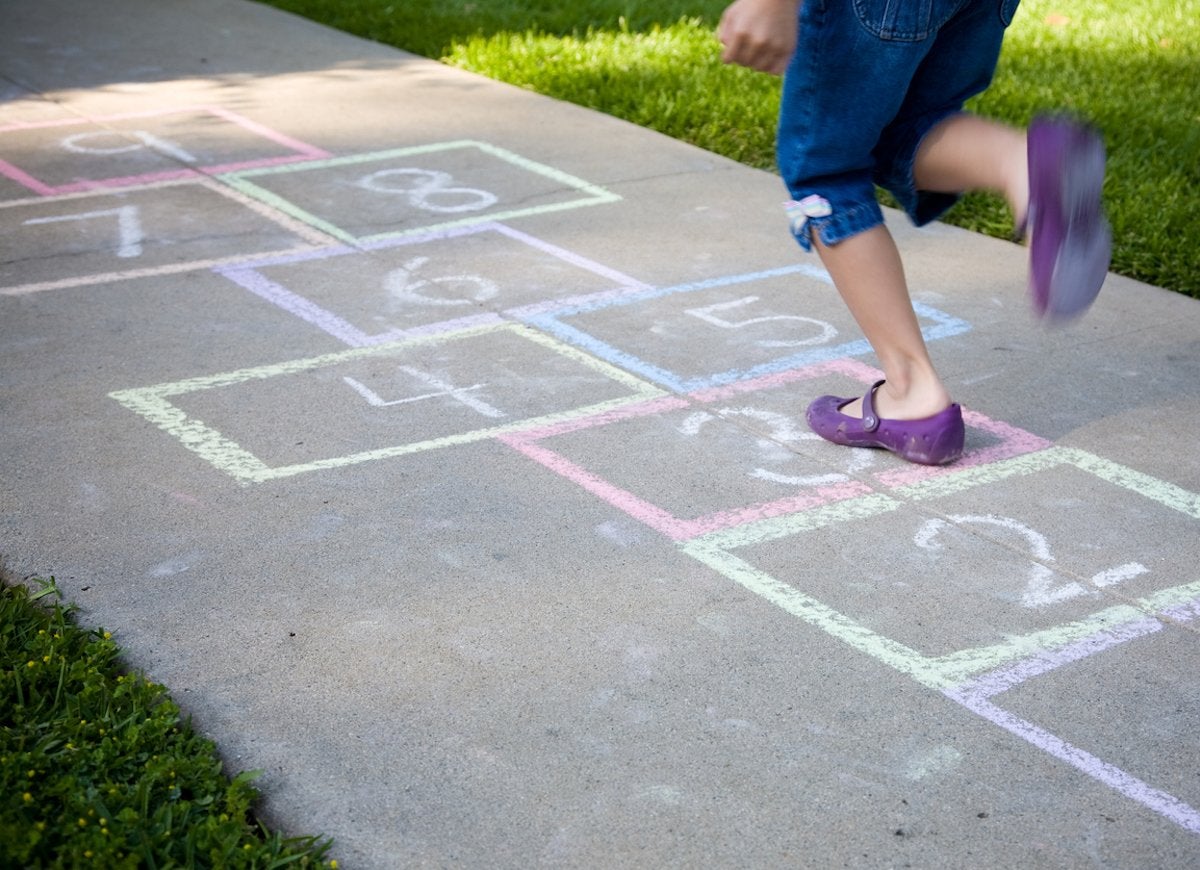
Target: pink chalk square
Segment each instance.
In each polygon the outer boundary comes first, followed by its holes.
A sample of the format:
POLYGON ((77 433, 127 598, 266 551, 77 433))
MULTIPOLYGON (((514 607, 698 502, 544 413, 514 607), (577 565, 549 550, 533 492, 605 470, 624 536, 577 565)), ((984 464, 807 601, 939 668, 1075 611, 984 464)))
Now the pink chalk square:
POLYGON ((877 487, 892 488, 964 470, 1048 447, 1050 442, 974 412, 966 412, 967 423, 973 434, 967 454, 952 469, 911 466, 886 454, 879 465, 872 464, 879 452, 828 446, 806 428, 802 402, 789 390, 779 390, 783 402, 771 402, 772 392, 788 385, 835 376, 869 385, 881 376, 875 369, 853 360, 836 360, 682 397, 669 397, 549 428, 505 436, 505 443, 674 540, 685 540, 746 523, 802 511, 871 492, 877 487), (552 449, 546 441, 619 424, 621 432, 604 434, 605 440, 574 451, 588 459, 568 459, 566 448, 552 449), (726 498, 740 496, 744 501, 693 515, 686 510, 698 500, 726 498), (596 459, 615 436, 623 447, 604 475, 595 468, 596 459), (646 457, 687 457, 676 461, 646 461, 646 457), (676 492, 677 506, 666 505, 668 492, 676 492))
POLYGON ((752 521, 806 510, 815 506, 869 492, 869 486, 839 474, 829 474, 775 444, 748 436, 745 431, 689 404, 685 399, 667 397, 561 426, 507 435, 500 439, 513 448, 669 538, 680 541, 752 521), (621 444, 615 458, 604 463, 594 457, 598 442, 586 435, 602 427, 613 427, 602 438, 621 444), (587 461, 569 458, 567 453, 593 453, 587 461), (551 449, 544 443, 551 438, 570 443, 551 449), (600 464, 611 466, 602 474, 591 469, 600 464))
POLYGON ((933 467, 911 464, 882 450, 852 449, 828 443, 809 431, 803 419, 806 404, 820 394, 856 396, 884 376, 882 372, 856 359, 844 358, 783 372, 728 386, 695 392, 690 397, 698 402, 717 403, 738 407, 741 395, 755 394, 754 404, 762 414, 777 413, 793 415, 801 421, 792 437, 783 438, 784 442, 832 465, 889 489, 943 476, 955 474, 1005 459, 1045 449, 1051 446, 1050 441, 967 408, 962 409, 967 435, 964 456, 949 466, 933 467), (803 392, 780 388, 818 380, 820 385, 807 383, 803 392), (769 391, 777 391, 773 398, 769 391))
POLYGON ((123 187, 326 158, 328 153, 221 107, 195 106, 115 115, 87 119, 71 118, 0 126, 0 177, 42 196, 53 196, 101 188, 123 187))

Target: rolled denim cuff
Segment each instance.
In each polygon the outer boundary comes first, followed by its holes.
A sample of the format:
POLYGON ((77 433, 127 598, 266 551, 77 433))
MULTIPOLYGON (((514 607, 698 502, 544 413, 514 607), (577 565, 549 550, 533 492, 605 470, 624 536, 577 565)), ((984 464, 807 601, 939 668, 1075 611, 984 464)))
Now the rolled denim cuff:
POLYGON ((884 223, 882 210, 874 200, 860 202, 845 208, 838 208, 819 195, 809 195, 797 201, 793 201, 785 204, 792 234, 805 251, 813 251, 813 233, 817 234, 823 244, 830 246, 884 223))

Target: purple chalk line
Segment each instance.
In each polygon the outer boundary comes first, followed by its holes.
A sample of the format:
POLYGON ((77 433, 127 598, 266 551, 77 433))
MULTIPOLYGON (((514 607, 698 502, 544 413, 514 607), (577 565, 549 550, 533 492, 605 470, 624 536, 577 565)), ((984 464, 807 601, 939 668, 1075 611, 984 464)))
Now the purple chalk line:
POLYGON ((1067 763, 1083 773, 1112 788, 1124 796, 1158 813, 1191 833, 1200 834, 1200 813, 1195 808, 1083 750, 1070 744, 1046 730, 1003 710, 985 698, 969 693, 947 690, 945 695, 980 716, 1038 748, 1067 763))
POLYGON ((1163 628, 1163 623, 1151 617, 1146 617, 1111 629, 1104 630, 1054 651, 1040 651, 1029 658, 980 676, 959 687, 955 691, 975 697, 986 699, 1011 689, 1027 680, 1137 638, 1159 631, 1163 628))
MULTIPOLYGON (((983 675, 953 689, 944 690, 943 694, 980 716, 1052 755, 1193 833, 1200 834, 1200 811, 1091 754, 1067 742, 1048 731, 997 706, 990 699, 1032 678, 1135 639, 1160 631, 1165 624, 1152 617, 1146 617, 1109 629, 1105 629, 1055 651, 1042 651, 1025 660, 983 675)), ((1200 598, 1164 611, 1164 615, 1182 615, 1187 620, 1200 613, 1200 598)))
MULTIPOLYGON (((440 241, 488 232, 494 232, 548 254, 565 262, 623 285, 613 292, 619 294, 643 290, 645 285, 613 269, 499 223, 490 222, 466 226, 444 228, 419 235, 363 243, 359 248, 340 244, 303 252, 257 258, 217 271, 244 288, 353 347, 361 347, 405 338, 497 322, 503 318, 500 314, 490 313, 455 319, 408 329, 395 329, 375 334, 365 332, 343 318, 268 278, 258 270, 276 266, 291 265, 369 251, 378 251, 434 241, 440 241)), ((527 311, 561 307, 573 300, 557 300, 519 308, 504 314, 518 317, 527 311)))

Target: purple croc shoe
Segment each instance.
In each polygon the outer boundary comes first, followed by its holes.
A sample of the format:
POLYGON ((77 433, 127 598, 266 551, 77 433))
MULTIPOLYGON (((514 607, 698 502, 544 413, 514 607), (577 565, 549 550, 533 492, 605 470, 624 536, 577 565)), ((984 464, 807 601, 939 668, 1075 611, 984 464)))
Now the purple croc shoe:
POLYGON ((814 400, 807 409, 807 421, 814 432, 829 441, 844 446, 886 449, 911 462, 927 465, 941 465, 953 462, 962 455, 965 437, 961 408, 957 403, 932 416, 916 420, 892 420, 878 418, 873 406, 874 395, 884 381, 880 380, 873 385, 863 397, 863 415, 861 419, 842 414, 840 409, 854 400, 827 395, 814 400))
POLYGON ((1111 257, 1111 230, 1102 210, 1101 195, 1106 161, 1103 141, 1093 129, 1064 118, 1035 118, 1028 129, 1027 140, 1030 192, 1029 212, 1025 222, 1030 227, 1030 284, 1033 309, 1038 316, 1061 322, 1079 316, 1093 303, 1107 275, 1111 257))

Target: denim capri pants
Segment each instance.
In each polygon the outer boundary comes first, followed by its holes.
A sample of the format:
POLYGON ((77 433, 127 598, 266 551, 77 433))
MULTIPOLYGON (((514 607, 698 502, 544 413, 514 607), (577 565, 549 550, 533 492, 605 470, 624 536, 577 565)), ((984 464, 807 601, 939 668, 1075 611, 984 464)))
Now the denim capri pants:
POLYGON ((794 201, 788 208, 793 233, 805 250, 812 250, 811 231, 829 246, 884 222, 875 194, 875 184, 889 191, 918 227, 935 219, 956 202, 960 195, 915 190, 913 162, 924 135, 947 117, 961 112, 966 101, 990 85, 1005 32, 1020 0, 801 0, 798 43, 784 80, 777 144, 778 167, 794 201))

